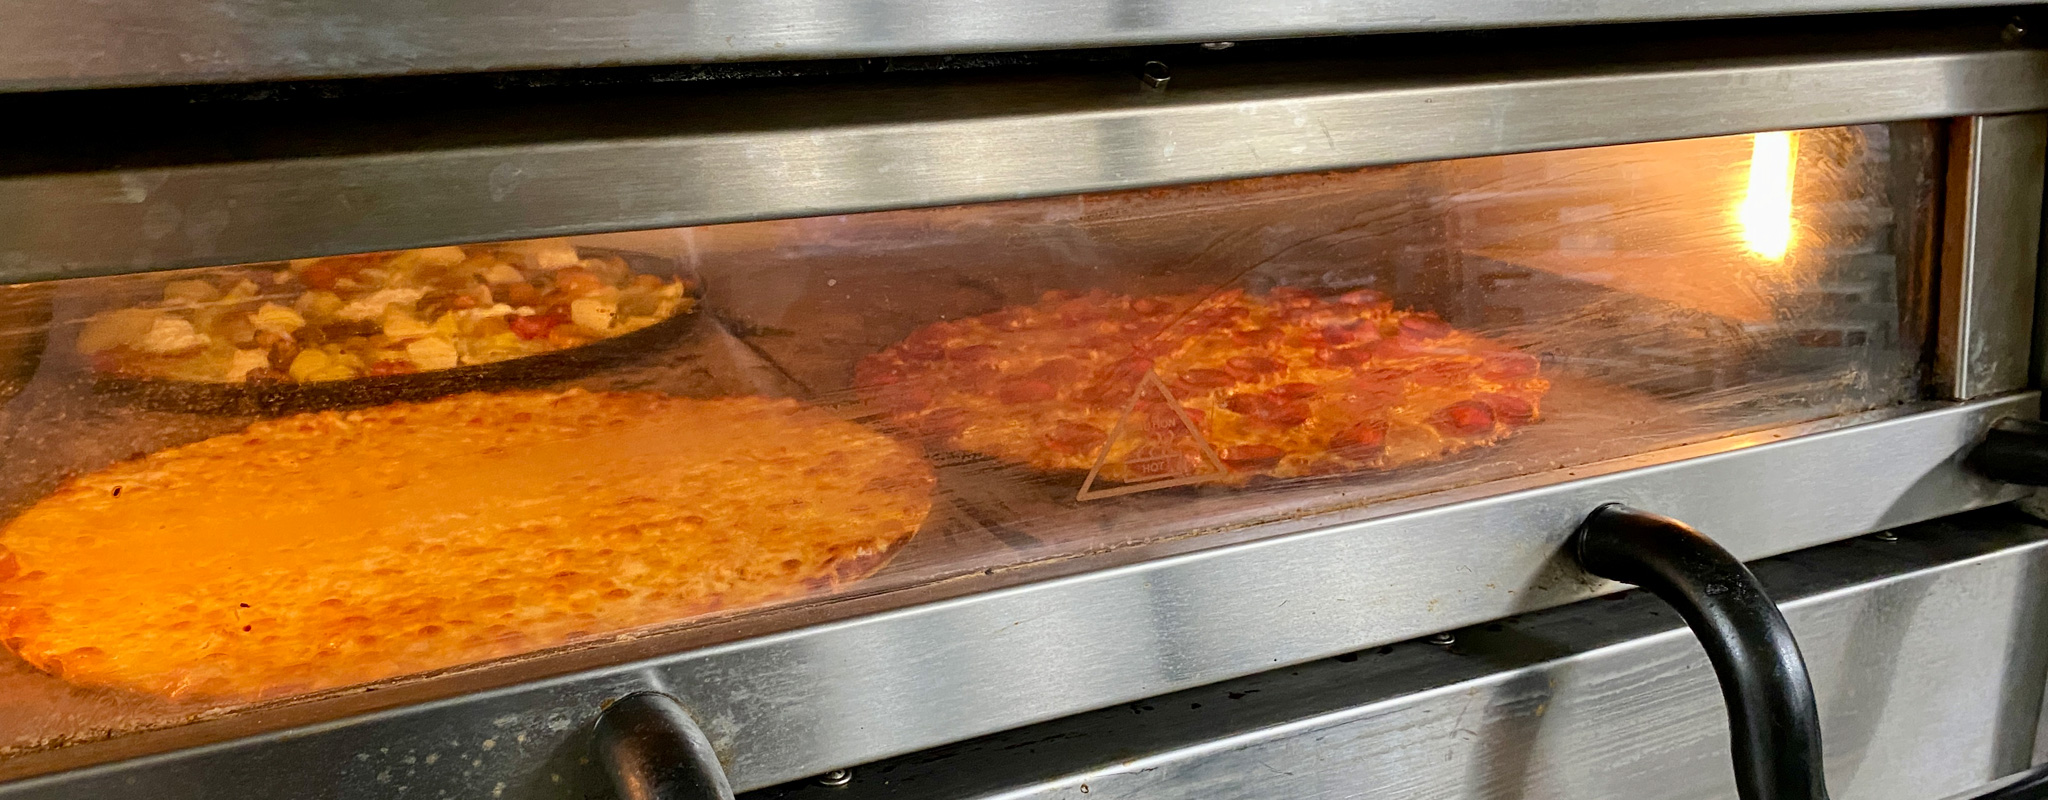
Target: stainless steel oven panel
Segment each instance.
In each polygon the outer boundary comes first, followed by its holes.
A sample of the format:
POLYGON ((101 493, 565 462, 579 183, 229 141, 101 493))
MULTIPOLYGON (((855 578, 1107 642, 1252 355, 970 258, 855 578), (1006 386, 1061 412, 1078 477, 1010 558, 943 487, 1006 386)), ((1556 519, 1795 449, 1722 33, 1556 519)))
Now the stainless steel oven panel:
POLYGON ((1762 16, 1999 5, 1981 0, 1705 0, 1677 4, 1660 0, 1362 0, 1244 3, 1233 0, 1161 0, 1111 3, 1035 0, 988 3, 969 0, 703 0, 687 3, 635 0, 501 4, 476 2, 421 4, 396 0, 321 0, 283 5, 255 0, 116 0, 82 5, 58 0, 28 0, 0 8, 0 91, 667 63, 689 63, 980 52, 1385 32, 1762 16))
MULTIPOLYGON (((1733 798, 1723 701, 1699 645, 1656 599, 1635 593, 1617 602, 1584 603, 1458 633, 1450 649, 1414 642, 1154 698, 855 769, 845 788, 792 785, 763 794, 778 800, 926 800, 1126 797, 1209 800, 1297 797, 1443 800, 1733 798)), ((1993 511, 1902 530, 1894 542, 1860 540, 1809 550, 1754 565, 1799 636, 1822 711, 1829 779, 1839 796, 1864 800, 1935 800, 2029 767, 2032 718, 2048 665, 2048 531, 1993 511)))
POLYGON ((527 143, 476 145, 470 117, 393 127, 393 150, 144 168, 96 168, 0 176, 0 283, 480 241, 946 204, 1523 151, 1857 123, 2031 111, 2048 108, 2048 51, 2014 49, 1900 52, 1882 49, 1821 55, 1693 59, 1658 64, 1544 69, 1420 78, 1389 76, 1387 65, 1191 69, 1176 74, 1168 92, 1147 91, 1134 76, 1017 79, 851 92, 788 88, 691 101, 688 93, 641 108, 607 108, 606 124, 637 126, 631 136, 546 138, 527 143))
POLYGON ((1972 117, 1960 120, 1953 127, 1950 154, 1950 187, 1946 203, 1935 376, 1937 390, 1956 400, 2015 390, 2029 385, 2042 214, 2044 161, 2048 161, 2048 115, 2022 114, 1972 117))
POLYGON ((737 789, 751 789, 1058 717, 1613 592, 1621 587, 1578 572, 1558 550, 1588 510, 1614 500, 1686 519, 1748 560, 2016 499, 2022 492, 1964 472, 1958 458, 1997 417, 2037 414, 2039 397, 2031 392, 1988 401, 1894 410, 1848 427, 1763 431, 1644 456, 1372 506, 1346 518, 1317 518, 1314 530, 1001 589, 498 689, 422 700, 432 682, 324 701, 23 756, 0 767, 15 776, 105 762, 215 737, 216 744, 0 786, 4 800, 113 793, 129 781, 151 785, 158 797, 202 797, 222 786, 261 787, 275 797, 327 795, 344 786, 368 796, 393 787, 503 787, 514 796, 565 796, 554 781, 574 782, 586 744, 583 728, 603 702, 633 690, 656 689, 681 697, 712 737, 737 789), (336 707, 373 702, 395 707, 337 720, 336 707), (245 738, 253 724, 275 727, 245 738))

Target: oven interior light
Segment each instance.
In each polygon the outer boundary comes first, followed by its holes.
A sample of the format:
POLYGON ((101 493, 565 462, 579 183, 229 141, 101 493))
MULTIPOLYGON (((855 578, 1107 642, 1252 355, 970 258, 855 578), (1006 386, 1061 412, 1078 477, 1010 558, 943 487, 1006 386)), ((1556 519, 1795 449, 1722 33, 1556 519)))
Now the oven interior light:
POLYGON ((1798 143, 1791 131, 1755 133, 1746 194, 1736 210, 1744 241, 1750 251, 1772 261, 1782 260, 1788 252, 1793 234, 1792 203, 1792 175, 1798 143))

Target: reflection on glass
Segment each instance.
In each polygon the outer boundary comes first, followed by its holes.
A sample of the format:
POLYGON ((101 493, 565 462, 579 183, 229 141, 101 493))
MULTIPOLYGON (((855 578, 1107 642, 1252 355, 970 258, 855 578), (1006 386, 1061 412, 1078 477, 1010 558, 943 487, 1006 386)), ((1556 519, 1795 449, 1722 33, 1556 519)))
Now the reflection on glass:
POLYGON ((1782 261, 1791 245, 1793 236, 1793 196, 1792 179, 1796 156, 1796 140, 1794 132, 1767 132, 1754 135, 1748 181, 1738 215, 1744 241, 1752 252, 1770 261, 1782 261))

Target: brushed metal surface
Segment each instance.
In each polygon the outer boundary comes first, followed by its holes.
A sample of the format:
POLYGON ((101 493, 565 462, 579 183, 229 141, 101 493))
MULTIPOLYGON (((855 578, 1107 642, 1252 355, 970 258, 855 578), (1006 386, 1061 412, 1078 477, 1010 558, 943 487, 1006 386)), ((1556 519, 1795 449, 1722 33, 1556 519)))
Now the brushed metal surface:
MULTIPOLYGON (((2037 413, 2037 393, 1937 408, 1806 435, 1771 430, 1575 469, 1402 500, 1314 521, 1315 530, 980 593, 636 662, 250 735, 247 720, 220 720, 165 732, 172 737, 243 734, 241 738, 0 785, 5 800, 93 795, 146 781, 160 798, 207 797, 220 786, 252 787, 249 796, 381 796, 402 785, 421 795, 502 785, 500 797, 577 798, 603 781, 577 762, 585 751, 585 726, 603 702, 636 690, 662 691, 680 699, 711 736, 736 788, 746 790, 1106 706, 1592 597, 1620 588, 1579 572, 1558 550, 1590 508, 1617 501, 1686 519, 1743 558, 1757 558, 2016 499, 2022 492, 1968 475, 1956 461, 1993 418, 2037 413)), ((143 734, 22 757, 4 765, 18 775, 147 754, 156 738, 143 734)), ((289 708, 261 719, 272 725, 290 717, 289 708)))
POLYGON ((1284 0, 1252 4, 1230 0, 1121 0, 1102 4, 1063 0, 702 0, 686 3, 640 0, 415 3, 401 0, 319 0, 282 4, 252 0, 18 0, 0 8, 0 91, 614 65, 889 56, 1409 31, 1807 14, 1999 5, 1981 0, 1498 0, 1284 0))
MULTIPOLYGON (((1607 602, 1583 603, 1459 632, 1451 649, 1413 642, 1154 698, 853 769, 853 782, 841 790, 794 784, 749 796, 758 800, 1120 798, 1212 800, 1382 798, 1426 800, 1682 800, 1734 797, 1723 702, 1700 646, 1656 599, 1634 592, 1607 602)), ((1809 550, 1753 565, 1800 638, 1819 698, 1834 795, 1859 800, 1936 800, 2028 767, 2035 707, 2048 666, 2048 531, 1998 509, 1903 530, 1897 542, 1854 541, 1809 550)))
POLYGON ((2048 163, 2048 114, 1973 116, 1953 124, 1949 187, 1942 251, 1941 292, 1935 367, 1936 388, 1948 399, 1965 399, 2019 389, 2029 384, 2035 323, 2036 281, 2042 225, 2044 163, 2048 163))
POLYGON ((261 119, 215 134, 174 131, 134 141, 139 153, 98 165, 33 168, 35 153, 18 150, 0 159, 27 159, 29 170, 0 168, 0 283, 479 241, 958 203, 1533 150, 1844 124, 2048 109, 2048 51, 1953 49, 1902 53, 1887 50, 1759 57, 1701 57, 1667 62, 1414 75, 1385 64, 1357 63, 1176 70, 1170 92, 1147 91, 1132 76, 1068 76, 850 90, 791 87, 732 95, 678 94, 670 99, 533 112, 560 126, 521 139, 519 113, 480 118, 473 111, 352 128, 337 142, 332 118, 305 123, 309 145, 292 150, 293 132, 261 119), (198 137, 201 161, 169 164, 151 146, 198 137), (264 157, 222 160, 215 138, 264 157))

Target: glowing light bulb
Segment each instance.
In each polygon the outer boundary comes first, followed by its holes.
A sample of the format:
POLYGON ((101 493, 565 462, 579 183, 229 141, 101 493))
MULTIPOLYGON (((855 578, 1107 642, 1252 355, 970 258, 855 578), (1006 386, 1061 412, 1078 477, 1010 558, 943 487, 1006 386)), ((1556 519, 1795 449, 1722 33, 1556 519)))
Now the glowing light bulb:
POLYGON ((1766 259, 1779 262, 1787 255, 1793 237, 1792 200, 1792 175, 1798 143, 1791 132, 1755 133, 1746 195, 1737 208, 1737 218, 1742 228, 1743 239, 1750 251, 1766 259))

